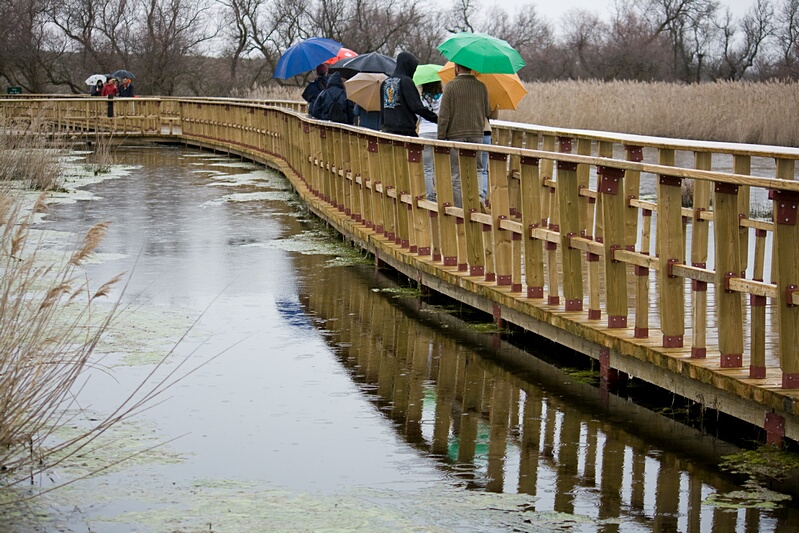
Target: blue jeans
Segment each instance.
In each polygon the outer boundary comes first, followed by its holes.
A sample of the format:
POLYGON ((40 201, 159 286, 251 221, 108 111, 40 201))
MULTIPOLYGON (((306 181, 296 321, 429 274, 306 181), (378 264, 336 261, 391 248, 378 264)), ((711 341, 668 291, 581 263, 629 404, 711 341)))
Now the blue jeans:
MULTIPOLYGON (((479 175, 479 193, 481 199, 484 203, 487 197, 488 185, 488 152, 484 151, 480 152, 482 162, 482 171, 479 175)), ((491 132, 484 132, 482 143, 488 145, 492 144, 491 132)))
MULTIPOLYGON (((433 148, 432 146, 425 146, 423 150, 423 164, 425 180, 426 194, 427 199, 431 201, 436 201, 436 187, 434 163, 433 148)), ((428 139, 437 139, 437 133, 433 132, 428 133, 420 133, 418 137, 428 139)))

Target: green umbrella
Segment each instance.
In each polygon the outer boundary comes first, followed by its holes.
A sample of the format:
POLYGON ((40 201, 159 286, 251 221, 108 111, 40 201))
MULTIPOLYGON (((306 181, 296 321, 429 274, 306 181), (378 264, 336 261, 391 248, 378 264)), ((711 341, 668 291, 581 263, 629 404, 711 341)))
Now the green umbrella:
POLYGON ((438 74, 438 71, 442 69, 442 65, 430 64, 424 64, 418 66, 414 74, 413 79, 415 85, 420 86, 426 83, 441 81, 441 79, 438 74))
POLYGON ((438 46, 438 49, 448 60, 484 74, 513 74, 526 65, 520 54, 505 41, 485 34, 462 32, 449 38, 438 46))

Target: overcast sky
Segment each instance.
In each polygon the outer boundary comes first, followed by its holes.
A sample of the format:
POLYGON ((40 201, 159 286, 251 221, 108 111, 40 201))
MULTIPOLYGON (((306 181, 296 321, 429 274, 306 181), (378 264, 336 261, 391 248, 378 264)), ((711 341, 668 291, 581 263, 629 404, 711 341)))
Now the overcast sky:
MULTIPOLYGON (((605 19, 610 12, 613 5, 613 0, 483 0, 483 6, 498 5, 504 7, 509 13, 513 13, 521 6, 533 3, 539 16, 546 18, 550 23, 557 24, 566 12, 576 9, 588 11, 599 15, 605 19)), ((719 0, 721 13, 728 7, 735 19, 739 19, 757 0, 719 0)))

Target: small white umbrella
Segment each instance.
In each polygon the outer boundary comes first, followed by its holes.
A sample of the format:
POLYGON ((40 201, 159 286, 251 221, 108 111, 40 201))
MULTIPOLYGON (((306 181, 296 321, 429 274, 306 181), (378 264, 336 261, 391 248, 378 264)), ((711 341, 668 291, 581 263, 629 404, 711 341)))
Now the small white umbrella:
POLYGON ((380 88, 382 81, 388 77, 382 73, 359 73, 344 82, 347 98, 356 103, 367 111, 380 111, 380 88))
POLYGON ((91 86, 96 85, 98 81, 102 81, 104 84, 107 80, 107 79, 105 75, 101 74, 94 74, 85 80, 85 84, 89 86, 91 86))

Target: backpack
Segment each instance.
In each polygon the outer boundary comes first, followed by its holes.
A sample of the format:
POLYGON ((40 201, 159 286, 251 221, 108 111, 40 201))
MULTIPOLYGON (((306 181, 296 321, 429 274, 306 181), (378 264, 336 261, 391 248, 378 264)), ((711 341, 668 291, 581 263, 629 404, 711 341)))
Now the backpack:
POLYGON ((334 99, 330 108, 328 116, 328 120, 335 122, 342 123, 350 123, 347 115, 346 110, 341 104, 340 99, 334 99))

